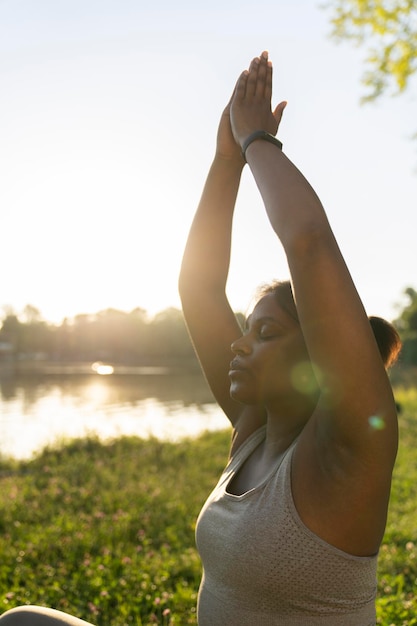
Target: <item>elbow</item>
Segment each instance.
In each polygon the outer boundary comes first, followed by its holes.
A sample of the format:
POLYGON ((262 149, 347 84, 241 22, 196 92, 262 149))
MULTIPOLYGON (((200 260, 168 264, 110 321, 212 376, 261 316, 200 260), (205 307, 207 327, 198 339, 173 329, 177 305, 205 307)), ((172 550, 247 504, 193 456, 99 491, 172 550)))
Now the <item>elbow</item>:
POLYGON ((180 297, 181 301, 184 298, 189 290, 190 280, 190 278, 184 267, 182 266, 179 274, 177 286, 178 286, 178 290, 180 297))
POLYGON ((198 291, 202 285, 202 277, 195 267, 189 265, 183 262, 180 271, 177 285, 180 298, 182 303, 189 300, 197 297, 198 291))
POLYGON ((305 226, 301 229, 297 229, 292 232, 287 232, 283 244, 288 257, 291 257, 308 262, 315 258, 325 250, 337 246, 334 236, 328 224, 322 224, 312 223, 305 226))

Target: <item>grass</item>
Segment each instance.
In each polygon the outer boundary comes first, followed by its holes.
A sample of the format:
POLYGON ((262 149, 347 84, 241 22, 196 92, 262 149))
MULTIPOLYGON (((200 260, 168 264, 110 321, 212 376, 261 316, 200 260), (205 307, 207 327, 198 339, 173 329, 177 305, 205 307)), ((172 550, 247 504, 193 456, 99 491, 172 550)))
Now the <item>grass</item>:
POLYGON ((417 388, 396 388, 396 398, 402 408, 400 415, 400 445, 393 479, 391 500, 388 521, 379 561, 379 592, 377 604, 378 624, 385 626, 417 626, 417 388))
MULTIPOLYGON (((194 546, 194 524, 203 501, 213 486, 225 462, 229 444, 229 433, 209 433, 196 440, 173 444, 124 437, 113 442, 101 443, 95 439, 78 440, 54 449, 47 449, 31 462, 0 461, 0 613, 14 606, 30 603, 51 606, 69 612, 100 626, 188 625, 196 623, 195 605, 201 570, 200 562, 194 546)), ((403 408, 400 418, 401 444, 394 479, 389 519, 379 565, 378 625, 417 626, 417 422, 417 389, 397 389, 397 398, 403 408)))
POLYGON ((0 491, 0 613, 10 607, 24 603, 47 605, 67 611, 100 625, 195 624, 195 604, 200 575, 200 564, 194 545, 194 523, 202 504, 224 464, 230 435, 215 432, 194 442, 174 444, 125 437, 107 445, 93 439, 76 441, 57 449, 47 450, 31 462, 3 464, 0 491))

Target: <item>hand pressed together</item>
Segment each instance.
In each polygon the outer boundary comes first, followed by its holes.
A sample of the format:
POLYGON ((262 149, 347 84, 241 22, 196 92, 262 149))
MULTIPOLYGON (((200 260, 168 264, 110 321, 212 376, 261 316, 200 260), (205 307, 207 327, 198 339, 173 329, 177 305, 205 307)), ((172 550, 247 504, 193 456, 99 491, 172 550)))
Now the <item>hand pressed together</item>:
POLYGON ((244 167, 245 161, 242 155, 240 145, 236 142, 232 132, 230 117, 230 112, 231 104, 234 94, 233 94, 229 102, 225 108, 222 114, 219 125, 217 135, 216 155, 221 158, 231 162, 236 162, 239 166, 244 167))
POLYGON ((276 135, 285 107, 287 103, 282 100, 272 112, 271 106, 272 88, 272 65, 268 58, 268 54, 265 50, 260 57, 255 57, 250 64, 249 70, 245 70, 239 77, 232 95, 222 114, 218 128, 216 154, 221 158, 238 163, 242 168, 245 162, 241 153, 241 147, 248 136, 258 130, 264 130, 271 134, 276 135))
POLYGON ((246 138, 254 132, 259 130, 263 130, 271 134, 276 135, 286 103, 285 101, 280 102, 273 111, 271 107, 272 89, 272 64, 268 59, 268 54, 265 50, 260 56, 253 59, 248 70, 243 71, 237 82, 231 102, 230 109, 230 117, 232 133, 237 144, 242 146, 246 138))

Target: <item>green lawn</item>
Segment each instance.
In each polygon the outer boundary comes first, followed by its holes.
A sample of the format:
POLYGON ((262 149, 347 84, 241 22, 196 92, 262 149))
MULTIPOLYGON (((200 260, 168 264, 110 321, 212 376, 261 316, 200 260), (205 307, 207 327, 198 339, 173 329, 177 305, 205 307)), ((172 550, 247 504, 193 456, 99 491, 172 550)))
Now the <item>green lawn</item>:
MULTIPOLYGON (((225 462, 229 443, 229 433, 204 434, 199 440, 173 444, 124 437, 107 445, 92 439, 73 442, 56 449, 48 450, 31 462, 0 461, 0 612, 17 605, 26 603, 47 605, 71 612, 100 626, 145 625, 157 624, 176 625, 196 624, 195 604, 200 575, 200 562, 194 546, 194 524, 202 503, 214 484, 225 462)), ((398 389, 396 394, 403 407, 401 415, 401 444, 393 484, 393 494, 385 541, 381 551, 379 578, 378 624, 417 626, 417 389, 398 389)))
POLYGON ((417 388, 396 389, 396 398, 403 408, 400 414, 400 444, 393 481, 389 517, 379 563, 379 595, 377 604, 379 623, 385 626, 395 625, 408 626, 417 625, 417 388))

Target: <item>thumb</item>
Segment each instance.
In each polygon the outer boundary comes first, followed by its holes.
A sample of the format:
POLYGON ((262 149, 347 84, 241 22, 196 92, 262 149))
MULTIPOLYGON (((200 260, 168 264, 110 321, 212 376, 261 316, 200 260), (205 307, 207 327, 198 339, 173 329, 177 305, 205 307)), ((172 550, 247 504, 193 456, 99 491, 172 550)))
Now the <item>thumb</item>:
POLYGON ((273 115, 278 125, 280 124, 283 115, 284 109, 285 109, 287 105, 287 101, 283 101, 278 104, 273 112, 273 115))

